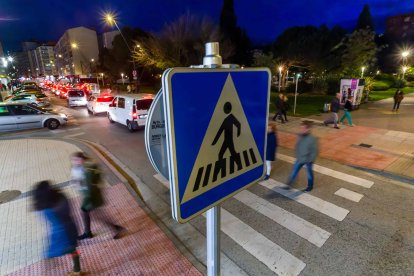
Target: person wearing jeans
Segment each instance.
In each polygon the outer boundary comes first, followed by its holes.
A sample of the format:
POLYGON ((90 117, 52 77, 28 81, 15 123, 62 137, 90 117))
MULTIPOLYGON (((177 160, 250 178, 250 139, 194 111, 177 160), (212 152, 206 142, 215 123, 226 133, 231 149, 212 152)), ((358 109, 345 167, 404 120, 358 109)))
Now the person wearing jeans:
POLYGON ((313 188, 314 181, 313 168, 313 164, 317 156, 318 149, 318 145, 317 140, 311 133, 311 129, 312 121, 303 121, 300 127, 298 138, 295 148, 295 152, 296 160, 289 177, 287 183, 286 189, 290 189, 291 185, 295 180, 300 170, 303 166, 307 166, 306 167, 308 182, 307 188, 303 191, 310 192, 313 188))
POLYGON ((332 100, 331 105, 331 117, 324 121, 324 125, 327 126, 327 125, 332 123, 334 124, 334 128, 339 129, 338 124, 337 126, 338 120, 338 114, 340 107, 340 101, 341 95, 340 93, 336 93, 336 97, 332 100))

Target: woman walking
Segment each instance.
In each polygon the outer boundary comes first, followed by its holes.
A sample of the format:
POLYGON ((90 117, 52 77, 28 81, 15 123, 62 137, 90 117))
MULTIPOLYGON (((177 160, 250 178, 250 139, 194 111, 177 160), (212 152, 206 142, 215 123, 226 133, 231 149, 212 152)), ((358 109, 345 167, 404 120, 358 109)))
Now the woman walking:
POLYGON ((268 124, 267 131, 267 138, 266 159, 266 174, 264 178, 264 180, 270 179, 270 175, 272 167, 272 161, 275 161, 275 157, 278 144, 276 132, 276 126, 273 124, 269 122, 268 124))
POLYGON ((392 112, 393 111, 398 111, 400 104, 403 99, 404 98, 403 93, 401 90, 397 90, 395 93, 393 99, 394 97, 394 104, 392 112))
POLYGON ((342 125, 345 118, 346 118, 348 122, 348 123, 351 127, 355 126, 353 124, 352 117, 350 113, 352 110, 352 97, 348 97, 344 106, 344 115, 341 117, 340 122, 342 125))
MULTIPOLYGON (((46 255, 47 258, 52 258, 62 256, 67 254, 71 254, 73 263, 73 271, 68 275, 81 275, 79 255, 76 249, 77 243, 77 231, 76 226, 72 218, 69 203, 65 195, 50 185, 49 181, 42 181, 37 183, 34 192, 34 209, 41 212, 50 224, 51 228, 51 232, 49 236, 50 243, 46 255)), ((51 271, 47 271, 44 275, 49 275, 51 271)))

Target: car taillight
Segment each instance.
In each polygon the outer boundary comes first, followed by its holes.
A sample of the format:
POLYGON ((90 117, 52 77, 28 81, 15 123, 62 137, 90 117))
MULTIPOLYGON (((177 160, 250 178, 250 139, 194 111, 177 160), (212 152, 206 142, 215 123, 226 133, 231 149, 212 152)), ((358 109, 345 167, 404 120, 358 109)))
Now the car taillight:
POLYGON ((133 119, 137 119, 137 116, 136 107, 134 104, 132 112, 132 117, 133 119))

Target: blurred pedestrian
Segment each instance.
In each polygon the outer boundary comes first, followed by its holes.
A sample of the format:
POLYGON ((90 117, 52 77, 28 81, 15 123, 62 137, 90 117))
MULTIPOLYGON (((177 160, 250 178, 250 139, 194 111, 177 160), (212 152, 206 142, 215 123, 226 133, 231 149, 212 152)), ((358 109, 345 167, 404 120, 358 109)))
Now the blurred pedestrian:
POLYGON ((336 97, 332 100, 331 105, 331 113, 330 117, 326 120, 324 121, 324 125, 326 126, 333 123, 335 129, 339 129, 338 124, 338 114, 340 107, 340 103, 341 95, 340 93, 336 93, 336 97))
POLYGON ((295 148, 295 152, 296 160, 293 166, 292 171, 288 179, 286 189, 290 189, 291 185, 295 180, 300 169, 305 165, 307 172, 308 184, 306 189, 303 190, 306 192, 310 192, 313 188, 314 177, 313 172, 313 164, 317 156, 318 150, 318 143, 316 138, 311 134, 312 121, 303 121, 300 126, 299 134, 295 148))
POLYGON ((272 123, 268 122, 267 133, 267 138, 266 159, 266 176, 265 174, 264 180, 266 180, 270 178, 270 174, 272 169, 272 162, 275 161, 276 154, 278 143, 277 135, 276 130, 276 125, 272 123))
POLYGON ((344 115, 341 117, 340 122, 342 125, 344 120, 346 118, 348 122, 348 123, 351 127, 355 126, 353 124, 352 117, 350 112, 352 111, 352 103, 353 97, 351 96, 350 98, 349 96, 345 103, 344 108, 344 115))
POLYGON ((288 122, 287 116, 287 112, 290 108, 290 106, 288 102, 288 98, 285 94, 283 97, 283 105, 282 114, 284 117, 285 122, 288 122))
POLYGON ((393 111, 398 111, 400 104, 402 101, 404 97, 404 95, 402 91, 398 89, 395 93, 393 99, 394 97, 394 104, 392 112, 393 111))
POLYGON ((273 117, 273 121, 275 121, 279 118, 281 121, 281 123, 285 123, 284 119, 283 118, 283 113, 284 105, 283 98, 284 96, 281 92, 275 102, 276 108, 276 112, 274 116, 273 117))
POLYGON ((71 177, 71 183, 76 185, 81 195, 81 207, 84 230, 83 234, 77 238, 81 240, 94 237, 91 228, 91 215, 102 222, 113 230, 113 238, 117 239, 121 237, 124 228, 112 222, 102 208, 104 201, 102 193, 99 187, 101 180, 101 173, 96 163, 95 163, 82 152, 77 152, 72 155, 71 162, 72 162, 71 177))
MULTIPOLYGON (((47 258, 52 258, 62 256, 71 253, 73 265, 73 272, 69 275, 80 275, 81 270, 80 265, 79 254, 76 249, 77 243, 77 231, 76 226, 72 217, 69 203, 66 197, 57 189, 51 186, 49 181, 42 181, 36 184, 33 195, 34 201, 34 209, 41 212, 49 223, 51 231, 48 239, 50 242, 46 254, 47 258)), ((49 275, 51 271, 47 271, 44 275, 49 275)))

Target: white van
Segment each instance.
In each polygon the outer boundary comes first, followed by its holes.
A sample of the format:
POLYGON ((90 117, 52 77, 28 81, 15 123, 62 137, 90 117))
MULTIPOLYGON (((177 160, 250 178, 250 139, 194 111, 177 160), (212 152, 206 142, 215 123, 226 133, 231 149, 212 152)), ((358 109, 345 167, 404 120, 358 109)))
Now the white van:
POLYGON ((129 94, 127 95, 117 95, 113 100, 109 106, 108 111, 108 118, 111 123, 116 122, 127 126, 128 130, 132 132, 141 128, 145 126, 147 117, 148 115, 148 111, 152 103, 154 96, 151 94, 129 94))
POLYGON ((67 94, 67 99, 68 107, 77 106, 86 106, 87 104, 87 100, 85 92, 81 90, 69 90, 67 94))

